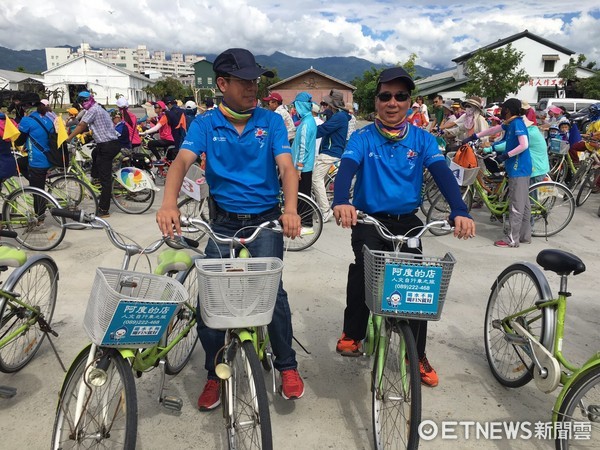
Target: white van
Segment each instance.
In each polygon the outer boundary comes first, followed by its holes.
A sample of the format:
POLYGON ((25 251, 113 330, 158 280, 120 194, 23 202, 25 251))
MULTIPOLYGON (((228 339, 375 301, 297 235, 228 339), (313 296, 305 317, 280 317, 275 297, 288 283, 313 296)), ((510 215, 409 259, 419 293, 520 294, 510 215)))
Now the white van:
POLYGON ((552 106, 564 107, 569 114, 573 113, 579 110, 592 104, 599 103, 600 100, 577 98, 543 98, 536 104, 536 109, 538 112, 545 111, 552 106))

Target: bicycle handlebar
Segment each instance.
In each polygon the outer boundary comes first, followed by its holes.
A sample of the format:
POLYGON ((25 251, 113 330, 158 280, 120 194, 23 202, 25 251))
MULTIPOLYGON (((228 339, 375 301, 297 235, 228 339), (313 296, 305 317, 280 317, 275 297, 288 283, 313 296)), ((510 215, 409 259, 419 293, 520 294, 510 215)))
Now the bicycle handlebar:
POLYGON ((16 238, 18 235, 19 234, 15 232, 10 230, 6 230, 0 229, 0 237, 12 238, 16 238))
POLYGON ((421 236, 429 230, 430 228, 439 227, 443 229, 450 230, 454 228, 449 221, 445 220, 432 221, 422 226, 420 231, 414 236, 398 235, 394 235, 387 230, 381 223, 379 220, 367 214, 357 210, 357 219, 359 223, 374 225, 377 230, 379 235, 383 238, 390 241, 396 245, 400 246, 406 243, 409 248, 417 248, 419 245, 421 236))

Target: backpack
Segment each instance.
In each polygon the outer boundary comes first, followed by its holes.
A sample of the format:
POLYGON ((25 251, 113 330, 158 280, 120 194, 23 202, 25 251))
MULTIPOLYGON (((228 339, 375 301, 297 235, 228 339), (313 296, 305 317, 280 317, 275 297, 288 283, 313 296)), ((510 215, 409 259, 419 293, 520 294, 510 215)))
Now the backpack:
POLYGON ((474 168, 478 167, 478 163, 477 158, 474 151, 470 145, 466 144, 460 146, 455 155, 452 161, 463 168, 474 168))
POLYGON ((69 151, 66 142, 63 142, 59 148, 58 143, 58 136, 53 127, 52 131, 47 130, 42 122, 34 116, 29 117, 39 123, 42 128, 47 132, 49 141, 49 148, 46 152, 32 137, 32 140, 40 150, 46 157, 49 163, 53 166, 62 167, 66 166, 69 160, 69 151))

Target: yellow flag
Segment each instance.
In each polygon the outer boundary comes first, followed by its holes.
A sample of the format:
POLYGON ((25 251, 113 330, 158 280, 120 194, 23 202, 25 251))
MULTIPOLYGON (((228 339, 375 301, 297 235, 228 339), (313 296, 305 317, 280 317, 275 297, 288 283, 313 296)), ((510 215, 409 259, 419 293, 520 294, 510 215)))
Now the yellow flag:
POLYGON ((4 129, 3 138, 4 140, 9 139, 13 142, 17 139, 20 134, 20 132, 9 117, 7 115, 6 118, 4 129))
POLYGON ((57 133, 57 144, 59 148, 65 141, 66 141, 68 137, 68 133, 66 129, 66 126, 61 115, 58 115, 55 125, 57 133))

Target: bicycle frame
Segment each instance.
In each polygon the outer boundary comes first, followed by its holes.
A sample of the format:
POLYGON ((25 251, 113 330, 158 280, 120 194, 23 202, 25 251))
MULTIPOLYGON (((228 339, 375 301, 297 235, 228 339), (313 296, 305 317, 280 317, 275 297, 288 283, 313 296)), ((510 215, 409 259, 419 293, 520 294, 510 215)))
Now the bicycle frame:
POLYGON ((29 305, 21 301, 6 291, 0 290, 0 303, 5 302, 5 306, 9 307, 11 311, 10 315, 2 317, 2 321, 0 324, 0 329, 10 320, 17 311, 16 310, 20 308, 25 308, 28 312, 29 317, 26 323, 25 323, 10 334, 6 336, 0 336, 0 349, 5 346, 22 333, 37 323, 39 315, 37 310, 36 310, 29 305))

